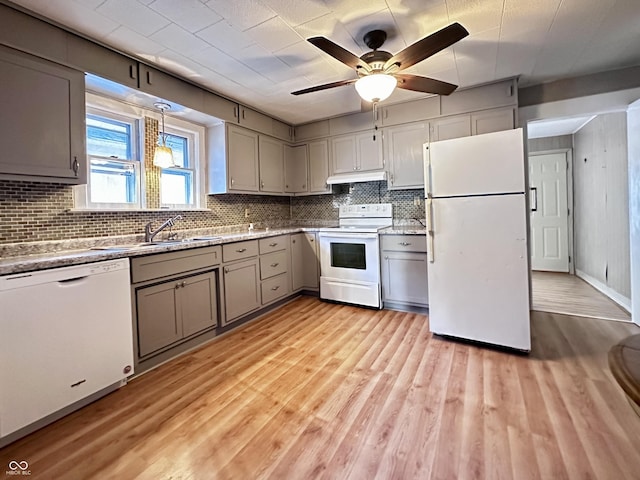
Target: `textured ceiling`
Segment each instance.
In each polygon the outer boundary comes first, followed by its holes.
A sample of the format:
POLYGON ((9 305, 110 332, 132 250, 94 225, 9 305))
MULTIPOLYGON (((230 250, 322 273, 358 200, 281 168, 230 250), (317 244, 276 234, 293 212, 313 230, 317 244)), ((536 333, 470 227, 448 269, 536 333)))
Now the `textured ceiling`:
MULTIPOLYGON (((294 124, 360 110, 359 98, 352 85, 295 97, 289 92, 311 86, 356 77, 354 72, 305 41, 307 37, 323 35, 359 56, 368 50, 361 39, 364 33, 375 28, 387 30, 389 37, 382 49, 394 53, 456 20, 468 29, 470 35, 455 45, 407 70, 465 87, 518 75, 523 86, 584 74, 640 64, 640 0, 256 0, 14 0, 15 3, 108 45, 141 58, 220 93, 294 124)), ((397 90, 385 103, 394 103, 422 97, 421 93, 397 90)))

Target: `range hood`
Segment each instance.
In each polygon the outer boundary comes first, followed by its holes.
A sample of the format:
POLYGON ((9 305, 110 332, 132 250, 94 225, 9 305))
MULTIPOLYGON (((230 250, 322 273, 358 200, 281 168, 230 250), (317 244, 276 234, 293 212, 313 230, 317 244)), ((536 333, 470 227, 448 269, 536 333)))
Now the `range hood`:
POLYGON ((329 184, 339 184, 374 181, 387 181, 387 171, 364 171, 362 172, 358 172, 339 174, 333 175, 328 177, 326 183, 329 184))

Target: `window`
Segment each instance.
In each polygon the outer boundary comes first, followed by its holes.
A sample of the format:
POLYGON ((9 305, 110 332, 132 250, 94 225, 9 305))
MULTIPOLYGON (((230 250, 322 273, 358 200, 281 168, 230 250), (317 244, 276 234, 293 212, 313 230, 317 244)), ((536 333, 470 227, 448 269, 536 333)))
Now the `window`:
POLYGON ((87 92, 86 139, 88 170, 87 185, 74 187, 75 208, 97 210, 138 210, 147 208, 176 209, 182 210, 197 209, 207 205, 203 186, 204 176, 204 145, 205 127, 174 117, 165 119, 166 143, 172 150, 175 166, 163 169, 150 165, 149 160, 144 160, 154 153, 143 150, 160 142, 158 138, 152 138, 154 130, 148 127, 161 118, 158 112, 87 92))
POLYGON ((195 141, 196 134, 192 132, 182 131, 177 130, 173 127, 167 127, 166 143, 172 150, 175 167, 162 169, 160 179, 160 201, 161 207, 168 208, 191 207, 195 207, 194 182, 197 161, 194 154, 196 139, 195 141))

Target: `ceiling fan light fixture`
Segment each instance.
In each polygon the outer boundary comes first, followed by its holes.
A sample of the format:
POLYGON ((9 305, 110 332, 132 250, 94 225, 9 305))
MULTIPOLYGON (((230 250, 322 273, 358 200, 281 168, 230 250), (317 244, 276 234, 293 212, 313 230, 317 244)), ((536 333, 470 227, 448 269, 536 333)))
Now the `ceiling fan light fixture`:
POLYGON ((355 88, 362 99, 368 102, 379 102, 388 98, 394 90, 397 84, 397 80, 394 76, 383 73, 376 73, 364 76, 357 80, 355 84, 355 88))

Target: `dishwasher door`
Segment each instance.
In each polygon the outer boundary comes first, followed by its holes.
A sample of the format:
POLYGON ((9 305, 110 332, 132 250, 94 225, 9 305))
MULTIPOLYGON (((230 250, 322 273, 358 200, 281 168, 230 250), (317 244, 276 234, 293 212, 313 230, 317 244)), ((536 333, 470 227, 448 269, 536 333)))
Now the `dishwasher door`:
POLYGON ((0 437, 3 437, 124 379, 133 373, 133 349, 129 271, 128 258, 0 277, 0 437))

